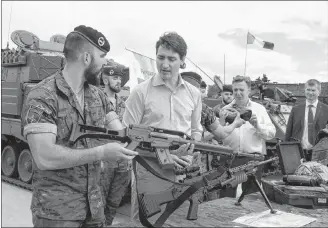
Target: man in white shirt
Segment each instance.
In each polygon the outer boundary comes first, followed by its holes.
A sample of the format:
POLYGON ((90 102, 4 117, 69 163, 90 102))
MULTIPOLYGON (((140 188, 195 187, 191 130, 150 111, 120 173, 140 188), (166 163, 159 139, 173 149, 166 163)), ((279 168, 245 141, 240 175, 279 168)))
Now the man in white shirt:
MULTIPOLYGON (((237 76, 233 78, 232 86, 233 94, 235 99, 229 104, 224 107, 221 112, 223 116, 225 111, 227 108, 246 109, 250 109, 252 112, 252 118, 239 128, 235 128, 233 132, 223 140, 223 144, 230 147, 235 150, 245 153, 259 153, 265 155, 266 151, 265 141, 274 138, 276 133, 276 129, 271 120, 264 106, 258 103, 254 102, 249 99, 249 95, 251 90, 251 82, 249 77, 237 76)), ((231 167, 233 167, 244 164, 249 161, 249 158, 243 157, 234 160, 231 167)), ((262 170, 259 166, 256 176, 259 181, 261 178, 261 174, 262 170)), ((251 189, 249 189, 248 193, 252 193, 258 190, 252 185, 251 189)), ((242 189, 244 190, 246 186, 246 183, 242 183, 242 189)), ((219 161, 224 162, 224 158, 219 161)))
POLYGON ((290 114, 286 130, 285 139, 287 141, 296 140, 301 141, 305 154, 307 160, 311 160, 312 147, 314 146, 315 139, 319 131, 325 127, 327 123, 328 119, 328 106, 318 101, 318 97, 321 92, 321 86, 320 82, 314 79, 309 79, 305 84, 305 92, 306 100, 305 104, 301 104, 293 107, 290 114))
MULTIPOLYGON (((202 104, 200 91, 192 85, 184 81, 179 73, 180 69, 184 69, 186 65, 184 61, 187 53, 187 45, 182 37, 174 32, 166 33, 160 37, 156 44, 156 62, 158 73, 151 78, 135 86, 126 102, 126 108, 123 117, 123 123, 126 127, 130 124, 138 124, 155 127, 181 131, 191 136, 195 141, 200 141, 202 135, 201 114, 202 104)), ((132 175, 131 215, 134 220, 138 220, 138 204, 136 190, 137 185, 139 193, 145 192, 149 193, 162 191, 171 187, 171 183, 158 178, 137 163, 137 171, 138 183, 136 184, 134 175, 132 175)), ((173 170, 160 169, 157 159, 148 158, 144 158, 150 166, 162 175, 174 181, 177 180, 173 170)), ((176 163, 184 166, 189 164, 180 155, 188 150, 190 154, 193 150, 193 145, 184 144, 175 154, 171 153, 171 157, 176 163)))
POLYGON ((274 138, 276 131, 276 129, 271 120, 264 106, 258 103, 251 101, 248 96, 251 88, 250 83, 250 78, 241 76, 235 76, 232 83, 233 93, 235 100, 230 103, 223 108, 224 111, 227 108, 235 108, 249 109, 252 111, 252 115, 251 119, 239 128, 237 128, 227 137, 223 141, 224 145, 229 146, 235 150, 246 153, 257 153, 266 154, 265 141, 274 138))

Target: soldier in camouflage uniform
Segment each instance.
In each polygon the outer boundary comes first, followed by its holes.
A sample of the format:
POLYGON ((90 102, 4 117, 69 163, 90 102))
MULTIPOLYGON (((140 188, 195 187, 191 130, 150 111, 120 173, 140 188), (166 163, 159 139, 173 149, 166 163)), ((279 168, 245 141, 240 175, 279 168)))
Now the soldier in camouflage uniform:
POLYGON ((78 26, 67 36, 64 46, 64 53, 66 60, 64 69, 45 79, 35 86, 29 93, 24 105, 22 113, 22 125, 23 135, 27 140, 35 162, 33 181, 33 192, 31 206, 32 215, 34 227, 102 227, 104 223, 104 205, 100 185, 100 160, 107 160, 118 161, 126 159, 132 159, 137 153, 126 149, 120 143, 107 143, 101 146, 96 146, 96 139, 82 139, 72 146, 69 141, 73 125, 77 123, 120 129, 122 126, 113 108, 103 92, 93 85, 97 84, 102 66, 105 62, 106 53, 110 50, 110 45, 103 34, 92 28, 84 26, 78 26))
MULTIPOLYGON (((118 208, 123 197, 127 191, 128 186, 130 182, 131 175, 131 171, 126 170, 128 165, 126 161, 118 163, 114 163, 110 161, 104 161, 101 176, 101 183, 103 190, 105 205, 105 210, 104 210, 106 221, 106 225, 111 225, 115 216, 117 208, 118 208)), ((103 68, 101 78, 102 78, 101 82, 105 87, 104 91, 109 101, 111 106, 113 106, 115 111, 119 116, 121 121, 125 106, 124 102, 117 94, 126 83, 129 79, 129 68, 117 63, 110 61, 103 68)))
POLYGON ((225 120, 224 116, 220 116, 220 110, 225 106, 229 104, 233 101, 234 97, 233 96, 232 86, 230 85, 224 85, 222 90, 221 95, 219 98, 219 104, 214 107, 213 108, 214 111, 217 117, 220 118, 220 123, 221 125, 225 125, 225 120))

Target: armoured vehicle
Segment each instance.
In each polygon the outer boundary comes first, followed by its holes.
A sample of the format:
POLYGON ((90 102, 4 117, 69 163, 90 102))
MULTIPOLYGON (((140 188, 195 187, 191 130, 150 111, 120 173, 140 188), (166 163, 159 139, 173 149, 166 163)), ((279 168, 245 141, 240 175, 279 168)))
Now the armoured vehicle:
POLYGON ((59 35, 51 38, 52 42, 44 41, 40 40, 37 36, 29 32, 22 30, 18 30, 11 33, 11 38, 18 48, 10 50, 9 48, 1 50, 1 59, 2 63, 1 72, 2 95, 1 110, 1 139, 2 153, 1 157, 2 167, 2 175, 13 180, 16 179, 27 184, 31 182, 33 174, 33 167, 34 163, 27 142, 22 136, 21 121, 21 117, 22 107, 27 94, 38 82, 51 75, 64 66, 65 62, 62 51, 64 46, 63 41, 63 36, 59 35))

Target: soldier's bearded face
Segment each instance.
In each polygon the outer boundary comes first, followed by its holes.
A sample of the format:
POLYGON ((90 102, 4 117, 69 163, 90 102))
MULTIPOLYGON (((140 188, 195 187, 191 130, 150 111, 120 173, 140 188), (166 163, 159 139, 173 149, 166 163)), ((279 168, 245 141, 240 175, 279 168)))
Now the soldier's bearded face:
POLYGON ((233 96, 231 92, 222 92, 221 95, 225 103, 228 104, 232 102, 233 98, 233 96))
POLYGON ((121 82, 122 78, 119 76, 111 76, 113 77, 109 77, 109 89, 115 93, 119 93, 121 90, 121 82))
POLYGON ((101 67, 100 67, 95 64, 94 58, 92 55, 92 59, 91 62, 89 66, 85 71, 84 76, 85 76, 85 80, 90 84, 97 86, 101 85, 100 84, 100 77, 101 67))

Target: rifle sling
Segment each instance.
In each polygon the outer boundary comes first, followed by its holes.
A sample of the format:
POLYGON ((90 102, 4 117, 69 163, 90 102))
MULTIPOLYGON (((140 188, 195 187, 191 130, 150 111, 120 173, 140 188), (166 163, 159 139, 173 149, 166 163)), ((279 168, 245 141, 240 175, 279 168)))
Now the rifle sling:
POLYGON ((200 181, 196 182, 192 185, 185 191, 175 200, 167 204, 165 210, 155 223, 155 227, 161 227, 172 213, 177 209, 188 199, 201 188, 202 188, 208 185, 208 182, 220 176, 224 173, 225 169, 224 170, 221 166, 219 171, 218 169, 217 172, 211 173, 207 175, 202 179, 200 181))
POLYGON ((174 184, 186 186, 190 186, 191 184, 182 183, 173 181, 165 177, 159 173, 148 164, 142 157, 138 155, 137 157, 136 155, 134 159, 148 171, 154 175, 155 176, 161 179, 169 182, 174 184))
MULTIPOLYGON (((192 184, 186 184, 175 182, 165 177, 160 174, 149 165, 142 157, 138 155, 133 159, 154 175, 160 179, 165 180, 174 184, 185 185, 190 185, 190 187, 184 192, 175 200, 167 204, 165 210, 162 214, 157 220, 154 225, 149 222, 142 208, 140 207, 141 203, 140 204, 141 199, 138 192, 138 187, 136 187, 138 203, 139 203, 139 218, 142 225, 146 227, 152 228, 157 227, 161 227, 172 213, 184 203, 187 199, 201 188, 208 185, 208 181, 212 180, 222 175, 225 170, 221 168, 218 172, 214 172, 207 175, 199 181, 192 184)), ((133 170, 135 177, 136 182, 136 186, 138 186, 137 181, 138 177, 137 179, 136 165, 133 165, 133 170)))

